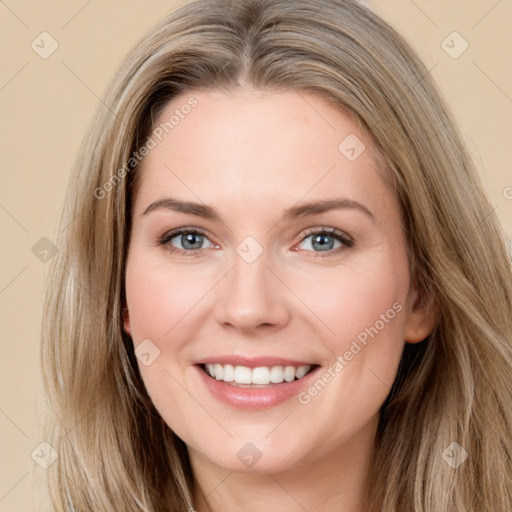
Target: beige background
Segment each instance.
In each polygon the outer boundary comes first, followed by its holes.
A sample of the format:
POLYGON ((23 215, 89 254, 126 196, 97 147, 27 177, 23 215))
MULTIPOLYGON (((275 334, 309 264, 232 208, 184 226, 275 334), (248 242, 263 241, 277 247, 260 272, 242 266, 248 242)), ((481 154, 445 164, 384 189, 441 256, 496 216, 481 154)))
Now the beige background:
MULTIPOLYGON (((32 247, 43 237, 53 238, 55 222, 63 200, 66 182, 83 134, 112 74, 127 51, 150 26, 180 3, 173 1, 24 1, 0 0, 1 67, 0 72, 1 159, 0 224, 2 238, 0 276, 0 312, 2 324, 0 394, 0 512, 49 511, 38 490, 45 473, 31 458, 31 454, 42 441, 41 426, 44 413, 38 359, 42 293, 46 267, 32 252, 32 247), (43 30, 47 32, 58 42, 58 49, 47 59, 41 58, 30 46, 43 30)), ((511 164, 512 102, 512 69, 510 65, 512 4, 509 0, 464 1, 374 0, 372 4, 376 11, 402 32, 420 53, 445 94, 476 160, 492 203, 508 234, 512 234, 512 180, 511 164), (453 59, 441 47, 442 41, 456 30, 470 46, 459 58, 453 59)), ((461 48, 462 40, 454 40, 454 50, 461 48)))

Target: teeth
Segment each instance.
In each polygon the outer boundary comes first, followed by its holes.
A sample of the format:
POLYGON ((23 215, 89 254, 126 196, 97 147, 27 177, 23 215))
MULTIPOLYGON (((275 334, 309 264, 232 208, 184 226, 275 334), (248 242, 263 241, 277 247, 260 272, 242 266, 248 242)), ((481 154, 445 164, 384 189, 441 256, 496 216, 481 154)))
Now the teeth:
POLYGON ((257 385, 278 384, 282 383, 283 381, 290 382, 303 377, 311 370, 312 365, 304 365, 299 367, 289 366, 258 367, 252 368, 241 366, 235 366, 228 364, 224 365, 218 364, 206 364, 205 367, 208 374, 213 378, 227 382, 233 382, 237 384, 249 385, 253 384, 257 385))
POLYGON ((252 372, 250 368, 241 366, 236 366, 235 369, 235 380, 233 380, 237 383, 244 384, 252 384, 251 377, 252 379, 252 372))
POLYGON ((283 367, 281 366, 275 366, 271 368, 270 373, 270 382, 273 383, 282 383, 283 379, 283 367))
POLYGON ((233 382, 235 379, 235 370, 233 366, 228 364, 224 365, 223 376, 223 380, 226 382, 233 382))
POLYGON ((288 382, 292 382, 295 378, 295 368, 291 366, 286 366, 288 367, 285 367, 283 375, 285 380, 288 382))
POLYGON ((252 371, 252 384, 269 384, 270 382, 270 369, 267 367, 257 367, 259 368, 254 368, 252 371))
POLYGON ((215 365, 213 364, 207 364, 205 365, 207 373, 212 377, 215 377, 215 365))
POLYGON ((307 374, 308 370, 308 367, 306 366, 302 366, 296 369, 296 378, 299 379, 303 377, 307 374))

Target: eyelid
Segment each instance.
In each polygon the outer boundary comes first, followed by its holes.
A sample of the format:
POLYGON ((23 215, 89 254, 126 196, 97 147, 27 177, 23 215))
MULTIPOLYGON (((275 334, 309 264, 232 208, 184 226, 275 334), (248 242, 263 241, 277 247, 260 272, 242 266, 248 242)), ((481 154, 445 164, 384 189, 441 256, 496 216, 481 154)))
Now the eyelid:
POLYGON ((321 226, 317 227, 308 228, 301 233, 301 241, 312 234, 318 233, 322 233, 335 234, 344 239, 348 241, 353 241, 352 237, 351 237, 346 233, 336 228, 325 226, 321 226))
POLYGON ((181 234, 196 233, 206 236, 209 234, 202 228, 197 227, 193 226, 188 226, 174 229, 166 232, 160 238, 159 236, 159 241, 164 241, 164 240, 168 241, 176 236, 181 234))

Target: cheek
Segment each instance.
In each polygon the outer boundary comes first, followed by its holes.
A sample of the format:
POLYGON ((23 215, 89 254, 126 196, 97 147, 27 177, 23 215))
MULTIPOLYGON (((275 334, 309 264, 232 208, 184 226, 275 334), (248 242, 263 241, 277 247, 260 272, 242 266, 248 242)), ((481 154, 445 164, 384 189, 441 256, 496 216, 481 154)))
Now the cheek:
POLYGON ((359 263, 358 267, 340 269, 338 272, 332 272, 323 284, 328 292, 314 297, 316 309, 334 333, 324 341, 333 355, 333 360, 339 363, 335 370, 337 384, 331 387, 331 392, 338 394, 337 400, 349 400, 352 408, 358 404, 362 407, 369 405, 372 399, 374 408, 378 407, 385 398, 395 378, 398 365, 404 345, 406 304, 409 288, 409 272, 406 254, 402 251, 390 251, 359 263))
POLYGON ((352 340, 359 338, 364 341, 365 335, 371 339, 370 331, 374 336, 376 327, 380 339, 401 342, 404 326, 403 313, 409 289, 409 274, 406 256, 398 253, 389 253, 370 258, 365 262, 358 261, 356 265, 344 265, 337 268, 331 268, 320 274, 316 274, 314 282, 297 279, 294 288, 299 296, 303 298, 309 307, 329 330, 331 334, 324 338, 333 352, 339 354, 348 349, 352 340))
POLYGON ((331 449, 339 443, 341 435, 357 431, 375 417, 388 394, 395 378, 404 344, 405 303, 409 287, 408 267, 405 256, 395 254, 372 258, 372 262, 358 267, 333 270, 324 278, 315 281, 315 290, 324 290, 308 294, 308 305, 333 332, 328 336, 323 336, 323 343, 330 353, 331 358, 315 383, 298 397, 303 406, 305 415, 316 418, 314 429, 321 424, 322 434, 317 449, 320 454, 331 449), (343 434, 340 434, 339 424, 344 424, 343 434), (334 408, 325 404, 337 404, 334 408))
MULTIPOLYGON (((332 411, 324 411, 316 396, 321 394, 327 402, 339 404, 341 410, 349 410, 353 413, 349 421, 359 424, 375 414, 386 397, 394 381, 404 344, 406 301, 409 289, 409 272, 406 254, 402 251, 383 252, 355 265, 331 269, 315 281, 315 287, 310 289, 307 302, 310 307, 330 330, 330 335, 323 337, 323 343, 331 355, 323 378, 329 382, 324 388, 322 383, 302 396, 302 404, 313 402, 318 414, 337 415, 332 411)), ((301 292, 307 294, 305 287, 301 292)))
POLYGON ((139 345, 145 347, 144 351, 150 354, 149 361, 145 361, 143 357, 138 357, 138 366, 148 394, 161 415, 166 419, 173 418, 173 428, 179 428, 198 421, 197 412, 187 402, 188 395, 183 393, 183 376, 180 366, 180 355, 189 338, 183 333, 183 328, 193 317, 197 305, 205 291, 193 284, 201 282, 200 278, 178 270, 170 270, 168 266, 159 262, 140 251, 133 250, 128 257, 125 282, 127 302, 129 311, 131 335, 136 352, 139 345), (176 407, 180 410, 180 414, 175 414, 176 407))
POLYGON ((199 303, 204 294, 205 282, 208 282, 206 276, 201 276, 199 272, 191 276, 190 273, 171 270, 164 264, 155 262, 151 259, 135 253, 128 259, 126 275, 126 293, 130 319, 131 335, 136 345, 139 340, 146 338, 154 339, 156 343, 165 338, 183 318, 190 314, 194 314, 193 310, 199 303))

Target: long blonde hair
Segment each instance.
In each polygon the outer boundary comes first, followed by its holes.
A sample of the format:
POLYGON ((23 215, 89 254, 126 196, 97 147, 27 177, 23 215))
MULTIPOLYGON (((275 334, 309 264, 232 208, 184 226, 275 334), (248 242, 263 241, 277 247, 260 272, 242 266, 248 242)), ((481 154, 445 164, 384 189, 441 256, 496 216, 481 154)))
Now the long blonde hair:
POLYGON ((395 384, 383 407, 367 487, 365 512, 430 512, 477 511, 510 512, 512 506, 512 267, 494 210, 485 198, 461 136, 425 66, 400 35, 374 13, 355 0, 202 0, 188 4, 156 25, 131 52, 116 75, 84 141, 68 188, 58 241, 59 253, 53 262, 47 288, 42 334, 42 361, 50 412, 46 437, 58 452, 57 462, 48 470, 51 498, 55 511, 109 511, 182 512, 193 506, 194 481, 185 444, 169 429, 152 405, 139 374, 131 339, 123 332, 124 268, 130 228, 130 211, 141 148, 154 127, 152 123, 165 104, 176 95, 207 87, 236 88, 242 82, 264 90, 289 89, 313 91, 352 114, 375 142, 395 190, 408 242, 412 278, 427 300, 436 300, 440 318, 432 335, 418 346, 406 345, 395 384), (469 457, 456 468, 447 462, 446 449, 459 450, 457 442, 469 457))

